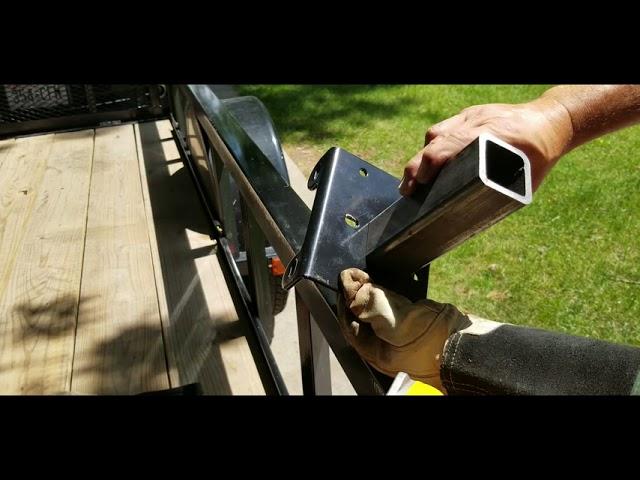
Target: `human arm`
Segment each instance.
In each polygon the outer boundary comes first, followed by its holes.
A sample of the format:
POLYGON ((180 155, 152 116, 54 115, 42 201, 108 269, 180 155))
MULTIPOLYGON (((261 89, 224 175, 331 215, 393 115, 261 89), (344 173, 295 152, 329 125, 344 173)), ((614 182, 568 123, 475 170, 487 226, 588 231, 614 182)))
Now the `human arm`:
POLYGON ((464 109, 460 113, 433 126, 426 132, 425 147, 410 160, 405 168, 399 191, 404 195, 412 194, 418 183, 426 183, 433 179, 443 165, 454 157, 483 132, 489 132, 526 153, 531 163, 533 190, 537 189, 545 177, 563 155, 583 144, 605 134, 640 122, 640 85, 569 85, 553 87, 533 101, 520 104, 493 104, 474 106, 464 109))
POLYGON ((360 355, 379 371, 392 377, 402 371, 414 379, 433 386, 448 394, 541 395, 640 395, 640 348, 528 327, 506 324, 463 313, 453 305, 427 300, 413 302, 374 283, 367 273, 352 267, 340 275, 342 292, 338 297, 338 314, 340 325, 347 339, 360 355))

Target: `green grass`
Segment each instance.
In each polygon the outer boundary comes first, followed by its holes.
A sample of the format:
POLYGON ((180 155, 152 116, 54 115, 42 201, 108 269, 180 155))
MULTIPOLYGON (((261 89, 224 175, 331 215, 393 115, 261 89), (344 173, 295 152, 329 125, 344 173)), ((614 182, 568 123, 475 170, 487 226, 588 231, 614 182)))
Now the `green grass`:
MULTIPOLYGON (((603 137, 565 156, 535 194, 533 203, 434 262, 431 272, 429 297, 449 302, 467 311, 492 319, 615 341, 640 345, 640 134, 640 125, 603 137)), ((341 146, 397 176, 401 175, 405 163, 422 145, 425 131, 431 125, 459 112, 463 108, 474 104, 523 102, 538 97, 548 86, 476 86, 464 85, 442 86, 256 86, 240 86, 241 94, 258 96, 270 111, 282 140, 288 150, 301 146, 321 153, 333 146, 341 146)))

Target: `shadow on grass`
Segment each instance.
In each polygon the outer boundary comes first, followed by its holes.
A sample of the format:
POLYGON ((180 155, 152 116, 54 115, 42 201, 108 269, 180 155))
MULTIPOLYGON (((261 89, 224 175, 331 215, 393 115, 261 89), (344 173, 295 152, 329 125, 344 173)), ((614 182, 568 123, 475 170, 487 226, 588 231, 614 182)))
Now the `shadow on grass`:
MULTIPOLYGON (((290 85, 282 86, 262 85, 240 86, 236 87, 240 95, 254 95, 262 101, 270 112, 282 141, 295 140, 314 143, 341 136, 341 124, 364 129, 378 121, 408 111, 414 103, 410 97, 402 95, 366 95, 374 89, 382 93, 397 89, 397 86, 373 85, 290 85)), ((426 115, 425 123, 436 121, 436 115, 426 115)))

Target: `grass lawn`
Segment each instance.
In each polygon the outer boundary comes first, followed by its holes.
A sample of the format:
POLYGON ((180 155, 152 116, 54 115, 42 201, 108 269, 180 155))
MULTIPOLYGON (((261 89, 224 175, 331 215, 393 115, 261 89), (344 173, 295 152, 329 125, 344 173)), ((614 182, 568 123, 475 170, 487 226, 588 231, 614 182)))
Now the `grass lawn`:
MULTIPOLYGON (((602 138, 582 147, 563 158, 534 196, 533 203, 434 262, 431 271, 429 296, 435 300, 452 303, 463 309, 488 318, 518 324, 523 324, 615 341, 640 345, 640 132, 639 125, 602 138)), ((323 152, 333 146, 340 146, 399 177, 407 160, 422 146, 425 131, 431 125, 459 112, 463 108, 474 104, 522 102, 533 99, 545 90, 546 86, 433 85, 407 86, 253 86, 238 87, 241 94, 258 96, 270 111, 286 150, 307 174, 323 152)))

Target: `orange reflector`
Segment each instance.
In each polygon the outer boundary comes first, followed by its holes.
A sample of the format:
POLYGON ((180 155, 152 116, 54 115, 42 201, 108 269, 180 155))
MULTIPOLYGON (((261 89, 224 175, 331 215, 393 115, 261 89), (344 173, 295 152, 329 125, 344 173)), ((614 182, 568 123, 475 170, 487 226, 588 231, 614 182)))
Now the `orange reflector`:
POLYGON ((280 257, 273 257, 271 260, 271 272, 273 276, 280 276, 284 275, 285 269, 285 267, 279 258, 280 257))

